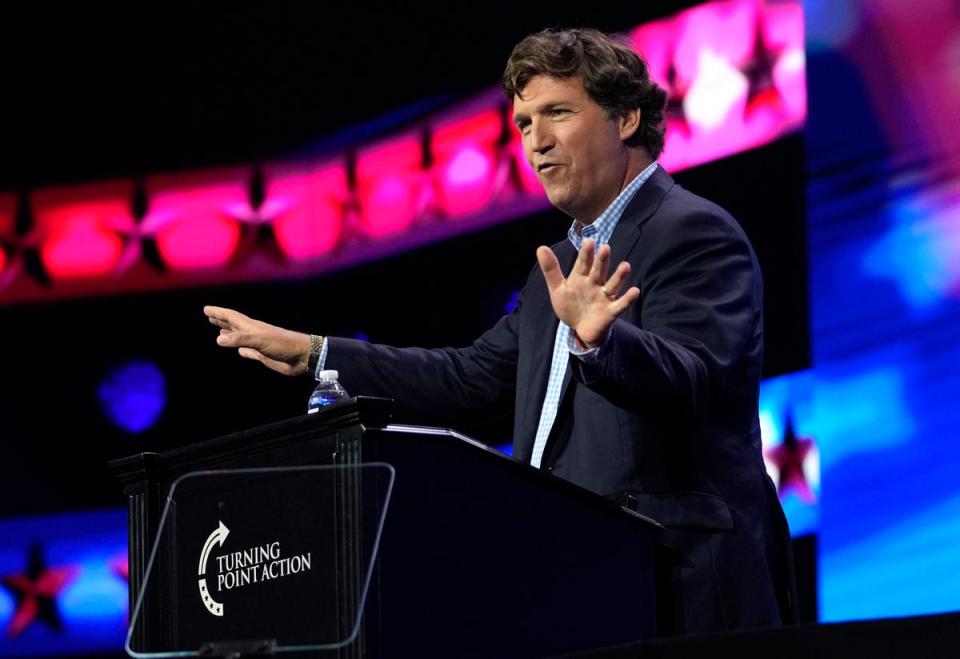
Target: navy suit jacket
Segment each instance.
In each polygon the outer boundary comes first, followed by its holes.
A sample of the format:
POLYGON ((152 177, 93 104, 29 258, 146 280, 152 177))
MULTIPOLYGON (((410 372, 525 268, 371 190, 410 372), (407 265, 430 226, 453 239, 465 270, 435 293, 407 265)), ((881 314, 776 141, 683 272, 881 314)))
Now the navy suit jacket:
MULTIPOLYGON (((631 507, 667 526, 666 543, 685 557, 675 576, 679 628, 686 633, 768 625, 791 619, 789 537, 776 493, 763 467, 757 409, 763 347, 762 281, 755 255, 740 227, 722 208, 681 188, 659 167, 628 204, 611 238, 612 265, 626 259, 631 265, 630 284, 640 287, 640 299, 614 323, 609 342, 591 363, 571 356, 561 396, 561 404, 540 466, 549 472, 606 497, 628 494, 631 507)), ((552 308, 542 272, 533 267, 516 309, 468 347, 460 349, 395 348, 330 337, 327 367, 339 370, 349 392, 396 398, 399 417, 424 423, 450 425, 512 405, 514 409, 514 457, 529 463, 546 387, 558 320, 552 308)), ((552 246, 567 273, 577 254, 567 239, 552 246)))

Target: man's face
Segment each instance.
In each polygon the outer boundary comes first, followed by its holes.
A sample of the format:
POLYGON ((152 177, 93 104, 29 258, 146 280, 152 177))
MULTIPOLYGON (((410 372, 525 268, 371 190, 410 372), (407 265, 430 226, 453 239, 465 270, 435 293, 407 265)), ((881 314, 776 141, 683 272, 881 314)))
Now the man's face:
POLYGON ((525 156, 536 172, 552 205, 585 224, 592 223, 616 197, 626 183, 628 159, 624 138, 623 120, 605 118, 603 108, 590 98, 578 76, 559 79, 539 75, 533 77, 514 99, 514 123, 521 132, 525 156))

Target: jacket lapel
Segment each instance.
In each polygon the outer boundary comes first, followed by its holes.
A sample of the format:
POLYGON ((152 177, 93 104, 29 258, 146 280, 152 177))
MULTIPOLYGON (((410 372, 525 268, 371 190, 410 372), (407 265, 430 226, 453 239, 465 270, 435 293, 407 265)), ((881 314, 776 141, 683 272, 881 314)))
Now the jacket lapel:
MULTIPOLYGON (((551 366, 556 334, 560 322, 553 310, 548 291, 542 273, 538 273, 535 295, 531 295, 531 304, 537 305, 533 311, 536 329, 532 341, 525 346, 530 350, 530 375, 525 392, 524 419, 516 438, 517 448, 515 457, 524 462, 529 462, 539 422, 551 366)), ((578 253, 567 239, 553 246, 564 276, 568 276, 578 253)), ((569 377, 569 372, 565 374, 564 384, 569 377)))
POLYGON ((665 195, 675 184, 672 178, 659 165, 650 177, 640 188, 625 208, 622 216, 615 229, 610 241, 611 251, 610 269, 614 268, 622 261, 627 260, 639 238, 641 225, 657 211, 665 195))
MULTIPOLYGON (((531 347, 531 376, 526 394, 525 417, 517 442, 516 458, 524 462, 529 462, 538 426, 551 366, 556 333, 559 322, 550 303, 549 294, 541 277, 537 288, 542 290, 542 306, 534 312, 545 320, 541 324, 543 334, 537 336, 531 347)), ((656 212, 665 195, 674 184, 673 180, 660 166, 653 173, 628 204, 611 238, 611 267, 628 258, 639 238, 641 224, 656 212)), ((568 276, 578 253, 567 239, 554 246, 564 276, 568 276)), ((568 367, 565 372, 560 397, 561 404, 565 399, 572 379, 572 370, 568 367)))

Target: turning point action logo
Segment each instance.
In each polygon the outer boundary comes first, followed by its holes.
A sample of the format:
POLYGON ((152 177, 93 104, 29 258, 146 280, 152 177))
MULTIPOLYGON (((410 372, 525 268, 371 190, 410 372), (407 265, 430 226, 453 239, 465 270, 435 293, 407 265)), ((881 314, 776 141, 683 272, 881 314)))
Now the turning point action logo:
MULTIPOLYGON (((263 582, 311 570, 311 552, 284 558, 281 555, 279 540, 262 545, 217 556, 217 592, 234 589, 254 583, 263 582)), ((222 547, 231 531, 221 521, 218 526, 206 539, 200 556, 198 568, 200 596, 207 610, 215 616, 224 616, 224 605, 213 598, 207 585, 206 575, 208 562, 212 551, 216 545, 222 547)))

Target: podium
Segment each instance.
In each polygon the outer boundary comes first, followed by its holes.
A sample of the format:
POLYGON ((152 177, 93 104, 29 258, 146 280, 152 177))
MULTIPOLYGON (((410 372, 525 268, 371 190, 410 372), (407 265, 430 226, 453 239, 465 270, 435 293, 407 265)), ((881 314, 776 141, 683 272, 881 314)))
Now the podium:
POLYGON ((161 453, 141 453, 110 462, 128 500, 131 627, 127 650, 136 656, 238 656, 312 650, 311 656, 364 657, 546 657, 648 638, 670 632, 669 574, 657 543, 660 526, 610 500, 524 464, 451 430, 390 424, 391 401, 358 396, 306 415, 161 453))

